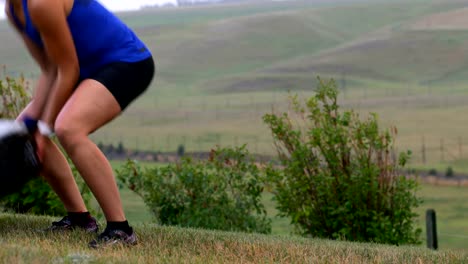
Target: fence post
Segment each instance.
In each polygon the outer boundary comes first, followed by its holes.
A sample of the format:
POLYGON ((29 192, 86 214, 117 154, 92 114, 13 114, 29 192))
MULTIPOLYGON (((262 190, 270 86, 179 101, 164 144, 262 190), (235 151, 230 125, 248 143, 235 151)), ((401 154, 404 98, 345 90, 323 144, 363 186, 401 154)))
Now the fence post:
POLYGON ((427 244, 427 248, 437 250, 438 248, 437 230, 436 225, 436 215, 435 211, 436 210, 430 209, 426 211, 426 224, 427 244))

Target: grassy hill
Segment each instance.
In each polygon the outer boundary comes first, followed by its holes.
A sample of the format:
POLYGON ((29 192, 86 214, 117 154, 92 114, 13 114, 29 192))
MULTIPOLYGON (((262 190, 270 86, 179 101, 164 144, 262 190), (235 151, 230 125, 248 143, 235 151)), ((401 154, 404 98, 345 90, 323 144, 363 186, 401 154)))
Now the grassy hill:
POLYGON ((130 248, 120 247, 98 250, 87 249, 87 243, 94 237, 79 231, 62 234, 45 234, 37 231, 50 223, 51 218, 20 215, 0 214, 0 230, 2 247, 0 251, 0 262, 5 263, 225 263, 380 263, 466 263, 468 255, 462 252, 444 250, 438 251, 414 247, 401 246, 401 247, 370 244, 341 242, 280 236, 272 236, 238 233, 221 232, 157 226, 148 224, 134 226, 140 240, 138 245, 130 248))
MULTIPOLYGON (((464 137, 468 118, 457 113, 468 111, 468 95, 466 85, 468 69, 467 31, 465 21, 467 0, 340 1, 298 1, 248 1, 223 5, 153 9, 117 14, 140 35, 153 52, 157 62, 157 76, 151 88, 120 118, 93 136, 96 141, 115 144, 120 141, 130 148, 175 151, 180 144, 185 145, 187 151, 207 151, 216 144, 247 144, 253 153, 274 154, 270 135, 261 120, 263 114, 272 110, 281 111, 287 108, 286 96, 288 89, 305 97, 313 93, 317 75, 335 78, 342 91, 340 99, 343 107, 352 108, 365 114, 371 111, 380 114, 383 126, 395 125, 399 128, 398 145, 400 149, 413 149, 414 155, 413 164, 423 163, 421 149, 425 147, 427 163, 459 167, 456 161, 465 159, 463 150, 468 143, 464 137)), ((23 46, 4 22, 0 22, 0 63, 8 66, 7 73, 13 75, 22 73, 31 78, 37 75, 37 68, 25 52, 23 46)))

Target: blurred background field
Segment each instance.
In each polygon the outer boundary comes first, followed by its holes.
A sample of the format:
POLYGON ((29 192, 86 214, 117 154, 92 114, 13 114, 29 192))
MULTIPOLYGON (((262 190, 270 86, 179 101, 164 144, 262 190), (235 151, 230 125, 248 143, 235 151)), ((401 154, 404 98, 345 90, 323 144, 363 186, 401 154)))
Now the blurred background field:
MULTIPOLYGON (((157 76, 149 90, 131 106, 124 115, 93 135, 93 139, 107 144, 122 142, 128 148, 145 150, 174 151, 182 143, 188 151, 207 151, 216 144, 230 145, 247 143, 251 151, 260 154, 274 154, 271 137, 261 119, 264 113, 287 109, 287 92, 298 93, 305 99, 313 93, 317 76, 335 79, 340 90, 341 106, 362 112, 363 116, 370 112, 378 113, 383 127, 396 126, 399 132, 397 145, 400 150, 412 149, 413 153, 412 165, 452 166, 456 172, 467 171, 459 160, 466 160, 468 153, 468 138, 465 133, 468 92, 467 86, 468 32, 463 17, 468 16, 467 1, 456 0, 442 1, 421 0, 417 1, 329 1, 327 5, 320 1, 250 1, 234 4, 171 8, 148 8, 138 12, 118 13, 122 18, 137 31, 153 52, 157 62, 157 76)), ((7 66, 7 74, 14 75, 24 74, 28 79, 37 76, 38 71, 16 35, 1 21, 0 63, 7 66)))
MULTIPOLYGON (((256 154, 275 155, 271 136, 261 117, 271 111, 287 111, 287 92, 296 93, 305 99, 313 94, 317 76, 335 79, 340 91, 340 103, 343 108, 357 110, 364 118, 370 111, 378 114, 383 128, 394 126, 398 127, 397 146, 399 151, 411 150, 413 154, 409 167, 428 170, 434 169, 443 174, 449 166, 456 175, 468 175, 468 57, 468 1, 458 0, 335 1, 258 1, 228 4, 173 8, 147 8, 137 12, 118 13, 142 38, 152 51, 157 63, 157 76, 151 87, 123 115, 101 130, 92 135, 93 141, 105 144, 122 144, 129 149, 150 151, 175 152, 180 145, 185 146, 185 152, 207 152, 216 145, 238 145, 246 143, 250 151, 256 154)), ((419 210, 422 229, 425 209, 434 208, 438 213, 441 248, 468 249, 468 193, 467 188, 423 185, 421 193, 426 202, 419 210)), ((4 21, 0 21, 0 65, 6 65, 6 75, 17 76, 21 74, 32 81, 39 72, 18 38, 4 21)), ((141 200, 129 191, 124 190, 123 195, 127 213, 132 221, 148 221, 150 217, 141 200)), ((274 218, 273 233, 289 233, 290 227, 287 220, 274 218)), ((273 204, 269 203, 270 213, 274 215, 273 204)))

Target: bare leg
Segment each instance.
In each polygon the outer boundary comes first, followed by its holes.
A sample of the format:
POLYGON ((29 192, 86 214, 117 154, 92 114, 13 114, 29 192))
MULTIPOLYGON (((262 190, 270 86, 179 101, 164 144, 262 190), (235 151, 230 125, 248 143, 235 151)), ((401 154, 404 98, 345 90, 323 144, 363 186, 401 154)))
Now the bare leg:
POLYGON ((87 210, 78 187, 76 183, 69 165, 68 162, 58 147, 49 139, 45 139, 43 150, 48 155, 44 155, 42 161, 43 165, 43 169, 42 171, 45 179, 60 198, 68 212, 86 212, 87 210))
MULTIPOLYGON (((41 160, 42 166, 41 174, 58 195, 64 205, 65 209, 69 212, 83 212, 87 211, 86 207, 82 198, 81 194, 75 181, 69 165, 64 155, 63 154, 53 141, 38 134, 35 135, 38 148, 39 156, 41 160)), ((31 111, 31 104, 29 104, 20 116, 20 118, 29 111, 31 111)))
POLYGON ((104 212, 107 221, 126 221, 119 193, 111 165, 104 155, 99 149, 88 137, 89 134, 110 121, 120 114, 121 110, 119 104, 112 95, 103 85, 96 81, 92 80, 85 80, 78 86, 76 90, 67 102, 57 118, 55 125, 55 131, 62 145, 71 158, 83 178, 93 193, 104 212))

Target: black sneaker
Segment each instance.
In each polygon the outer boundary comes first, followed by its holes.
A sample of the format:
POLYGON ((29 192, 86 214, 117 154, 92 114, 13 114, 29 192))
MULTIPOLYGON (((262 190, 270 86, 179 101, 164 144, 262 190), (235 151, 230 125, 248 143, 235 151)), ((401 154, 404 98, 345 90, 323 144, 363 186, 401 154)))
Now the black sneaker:
POLYGON ((129 234, 122 230, 109 230, 107 227, 104 232, 99 235, 97 239, 94 240, 89 243, 89 247, 97 249, 97 248, 101 248, 119 244, 126 245, 136 245, 137 243, 137 238, 135 233, 132 229, 131 234, 129 234))
POLYGON ((62 220, 52 222, 52 225, 45 230, 46 231, 63 231, 72 230, 78 228, 82 229, 87 232, 92 233, 97 233, 99 229, 98 223, 97 222, 95 218, 91 217, 90 217, 88 222, 81 224, 72 223, 69 217, 70 216, 66 216, 61 219, 62 220))

